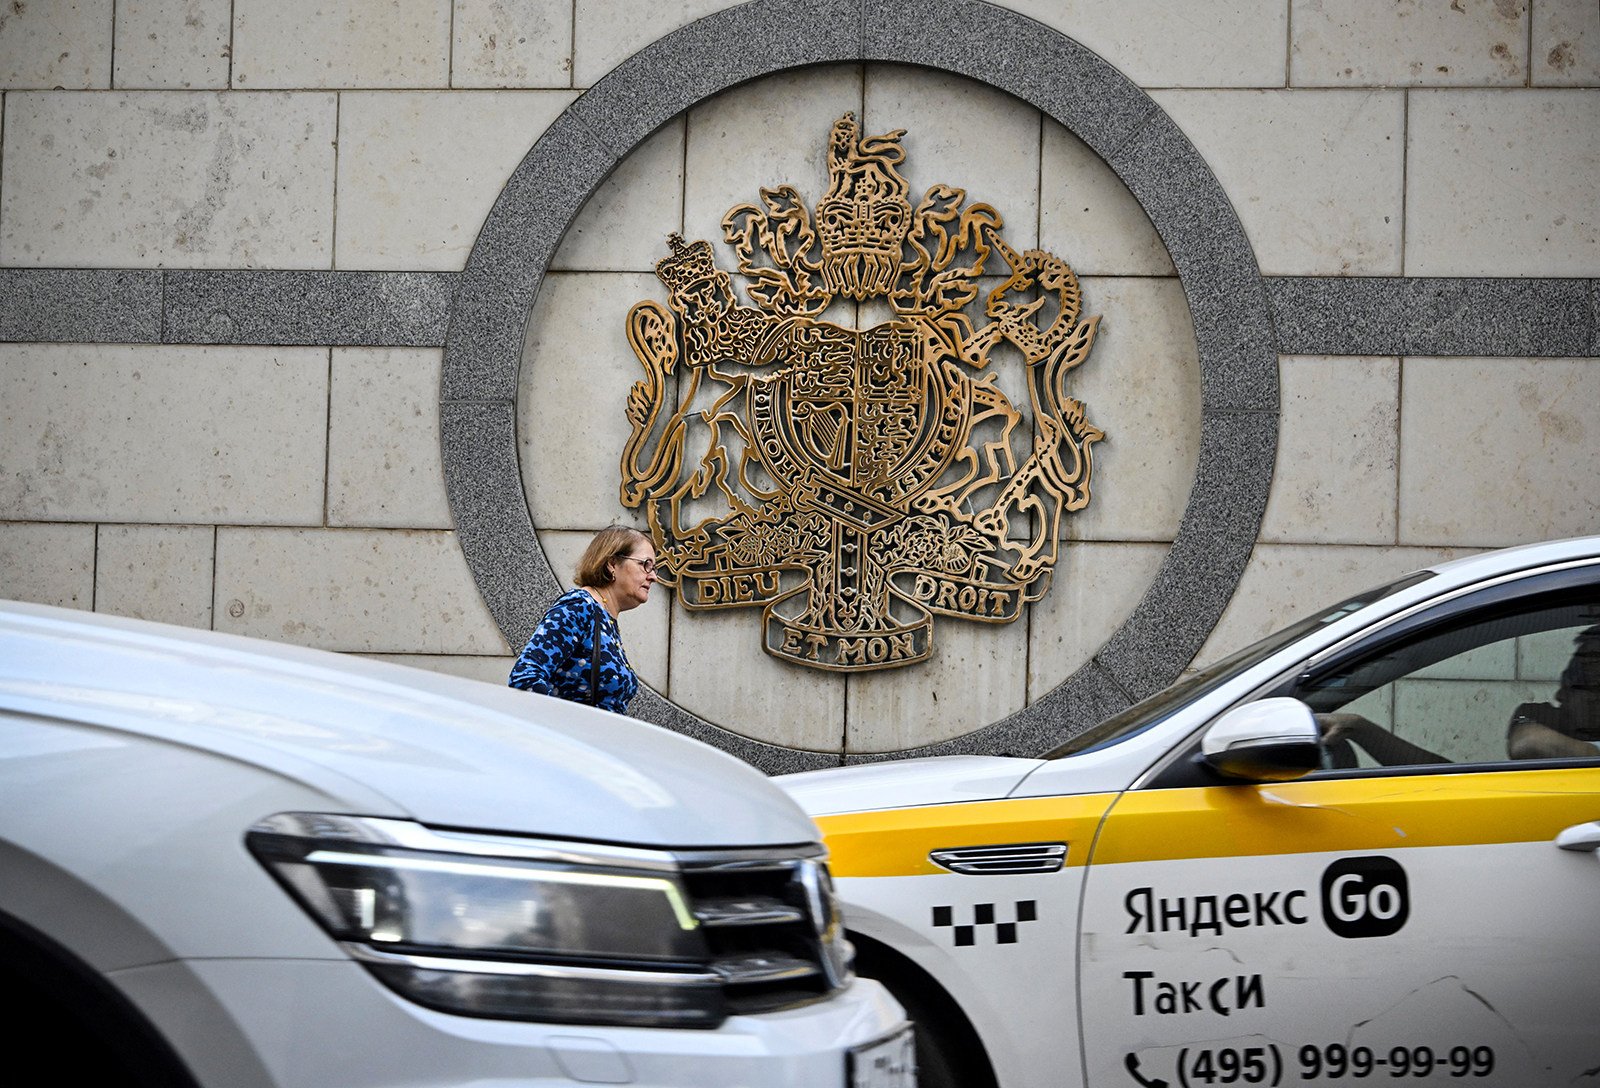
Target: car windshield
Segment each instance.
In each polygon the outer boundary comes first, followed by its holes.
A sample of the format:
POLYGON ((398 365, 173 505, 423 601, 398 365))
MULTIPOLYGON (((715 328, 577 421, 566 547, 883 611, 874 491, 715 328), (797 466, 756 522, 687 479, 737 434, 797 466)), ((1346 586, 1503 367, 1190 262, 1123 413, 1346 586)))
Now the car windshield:
POLYGON ((1042 757, 1046 759, 1064 758, 1118 743, 1156 725, 1180 707, 1202 696, 1236 673, 1252 666, 1310 632, 1351 614, 1381 599, 1432 577, 1430 571, 1421 571, 1394 582, 1379 586, 1305 618, 1198 671, 1183 677, 1170 686, 1129 707, 1103 722, 1076 735, 1042 757))

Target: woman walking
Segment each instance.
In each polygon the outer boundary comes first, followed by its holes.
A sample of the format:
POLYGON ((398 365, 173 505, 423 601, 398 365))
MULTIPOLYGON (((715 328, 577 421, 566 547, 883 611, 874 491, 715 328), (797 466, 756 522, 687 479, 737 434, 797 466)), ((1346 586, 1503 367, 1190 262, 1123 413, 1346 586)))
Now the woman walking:
POLYGON ((576 588, 561 595, 549 608, 513 666, 508 685, 624 713, 639 684, 626 656, 616 620, 624 612, 645 603, 656 578, 654 547, 648 537, 632 528, 610 527, 596 535, 583 553, 575 573, 576 588))

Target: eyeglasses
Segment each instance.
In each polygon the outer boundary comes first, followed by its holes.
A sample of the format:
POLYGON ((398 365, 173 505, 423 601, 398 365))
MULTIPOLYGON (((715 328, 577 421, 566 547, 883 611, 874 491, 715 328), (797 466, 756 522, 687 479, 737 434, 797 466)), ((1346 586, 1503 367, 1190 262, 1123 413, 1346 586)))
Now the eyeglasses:
POLYGON ((629 555, 622 555, 615 558, 624 559, 639 563, 646 574, 651 574, 656 572, 657 567, 656 560, 652 558, 640 558, 629 555))

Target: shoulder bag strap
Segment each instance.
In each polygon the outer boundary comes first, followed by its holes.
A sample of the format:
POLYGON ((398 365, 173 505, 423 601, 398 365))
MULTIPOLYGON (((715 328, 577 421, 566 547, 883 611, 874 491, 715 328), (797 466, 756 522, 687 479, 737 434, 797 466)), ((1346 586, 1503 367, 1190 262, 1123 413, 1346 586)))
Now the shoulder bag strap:
POLYGON ((599 683, 600 677, 600 666, 599 659, 601 635, 601 618, 597 605, 594 615, 591 648, 591 659, 590 682, 588 705, 598 706, 600 699, 599 683))

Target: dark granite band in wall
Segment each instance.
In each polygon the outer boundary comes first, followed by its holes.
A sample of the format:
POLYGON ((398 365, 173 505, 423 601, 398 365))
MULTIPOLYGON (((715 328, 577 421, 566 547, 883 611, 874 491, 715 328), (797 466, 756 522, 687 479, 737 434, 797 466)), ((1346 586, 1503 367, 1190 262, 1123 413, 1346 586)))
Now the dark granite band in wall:
POLYGON ((1266 280, 1280 354, 1526 357, 1594 357, 1600 354, 1600 280, 1571 278, 1404 278, 1275 277, 1266 280))
POLYGON ((439 347, 444 344, 458 273, 278 270, 0 269, 0 342, 439 347))
POLYGON ((443 345, 458 274, 413 272, 302 272, 273 270, 254 272, 218 271, 172 271, 165 274, 162 336, 167 343, 433 347, 443 345))
POLYGON ((161 270, 12 269, 0 269, 0 342, 161 343, 163 286, 161 270))
MULTIPOLYGON (((0 343, 170 344, 442 347, 460 273, 276 270, 12 269, 0 269, 0 343)), ((1284 277, 1263 278, 1274 326, 1273 339, 1279 355, 1379 355, 1507 357, 1600 357, 1600 278, 1284 277)))

